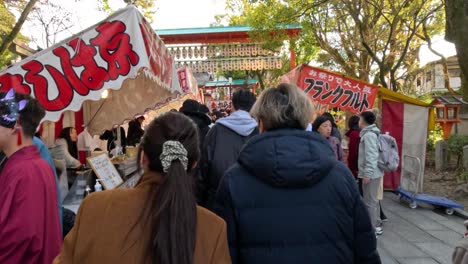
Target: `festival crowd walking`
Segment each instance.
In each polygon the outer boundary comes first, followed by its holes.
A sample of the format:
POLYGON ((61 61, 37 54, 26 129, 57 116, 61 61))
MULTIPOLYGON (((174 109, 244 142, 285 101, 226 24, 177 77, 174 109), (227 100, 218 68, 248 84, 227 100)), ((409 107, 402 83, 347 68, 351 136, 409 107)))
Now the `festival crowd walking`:
MULTIPOLYGON (((194 100, 185 101, 180 110, 167 112, 152 120, 142 131, 143 116, 132 121, 127 143, 138 146, 138 161, 142 176, 135 188, 110 190, 91 194, 82 201, 71 230, 62 241, 61 224, 62 220, 57 175, 49 153, 34 136, 45 110, 34 98, 12 93, 0 93, 0 149, 4 154, 0 179, 0 263, 10 264, 27 263, 166 263, 170 264, 279 263, 373 264, 381 262, 377 248, 378 235, 382 234, 383 214, 378 200, 384 172, 378 163, 380 131, 376 124, 377 116, 372 112, 364 112, 348 120, 348 156, 343 151, 341 134, 332 115, 326 114, 312 120, 314 110, 310 100, 302 90, 291 84, 280 84, 263 92, 258 98, 249 90, 241 89, 233 93, 229 116, 211 114, 208 108, 194 100)), ((76 131, 68 127, 52 149, 55 156, 61 156, 71 168, 81 166, 76 153, 76 131)))

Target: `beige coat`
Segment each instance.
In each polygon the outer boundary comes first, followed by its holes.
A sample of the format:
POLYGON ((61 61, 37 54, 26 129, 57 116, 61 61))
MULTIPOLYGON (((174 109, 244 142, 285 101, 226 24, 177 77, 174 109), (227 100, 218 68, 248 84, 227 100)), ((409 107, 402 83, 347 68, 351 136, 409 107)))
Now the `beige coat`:
MULTIPOLYGON (((150 190, 158 184, 160 176, 154 173, 147 173, 143 177, 141 182, 133 189, 123 189, 107 191, 93 194, 86 198, 81 205, 77 215, 74 227, 65 239, 61 254, 55 259, 54 264, 63 263, 109 264, 124 263, 150 263, 145 253, 149 239, 148 226, 145 226, 140 216, 145 204, 146 197, 150 190)), ((197 233, 194 260, 194 264, 220 264, 231 263, 227 241, 225 221, 202 207, 197 207, 197 233)))
POLYGON ((381 177, 380 180, 380 184, 377 195, 377 199, 379 200, 383 200, 384 191, 384 187, 383 185, 384 181, 384 177, 381 177))

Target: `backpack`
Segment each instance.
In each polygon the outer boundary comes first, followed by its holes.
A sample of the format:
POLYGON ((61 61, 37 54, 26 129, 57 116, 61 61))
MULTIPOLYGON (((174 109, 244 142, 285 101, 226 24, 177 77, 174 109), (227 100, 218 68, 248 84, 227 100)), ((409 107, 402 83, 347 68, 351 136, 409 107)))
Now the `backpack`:
POLYGON ((398 170, 400 160, 398 150, 398 146, 394 137, 393 137, 388 134, 378 134, 379 146, 379 159, 378 164, 379 168, 386 172, 392 172, 398 170))

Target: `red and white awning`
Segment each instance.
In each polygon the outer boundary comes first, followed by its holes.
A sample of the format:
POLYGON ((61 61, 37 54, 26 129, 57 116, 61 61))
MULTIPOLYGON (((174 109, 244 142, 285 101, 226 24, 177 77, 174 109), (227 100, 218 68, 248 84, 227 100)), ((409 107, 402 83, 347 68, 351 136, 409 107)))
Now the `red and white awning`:
MULTIPOLYGON (((103 127, 109 127, 157 105, 167 101, 174 97, 183 93, 178 80, 173 57, 148 23, 134 6, 130 6, 115 13, 103 21, 67 39, 16 64, 0 73, 0 91, 7 91, 13 87, 17 92, 29 94, 35 98, 44 106, 46 113, 44 120, 55 122, 59 120, 64 111, 79 111, 85 101, 98 101, 102 99, 102 92, 109 89, 113 90, 114 97, 106 100, 106 104, 112 103, 114 108, 121 109, 118 114, 101 119, 107 124, 99 124, 99 128, 91 129, 96 132, 103 127), (136 98, 140 98, 139 102, 131 102, 126 97, 130 94, 137 94, 136 98), (139 78, 143 79, 140 84, 131 83, 139 78), (130 87, 132 91, 122 92, 130 87)), ((99 111, 87 115, 96 117, 99 111)))

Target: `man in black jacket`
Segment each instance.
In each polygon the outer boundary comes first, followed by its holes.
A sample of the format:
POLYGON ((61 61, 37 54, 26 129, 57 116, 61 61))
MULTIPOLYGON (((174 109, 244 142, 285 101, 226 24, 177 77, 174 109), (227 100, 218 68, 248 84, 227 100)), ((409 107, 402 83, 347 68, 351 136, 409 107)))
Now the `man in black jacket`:
POLYGON ((209 130, 209 126, 212 124, 211 120, 208 115, 203 112, 203 108, 201 104, 195 100, 191 99, 186 99, 183 104, 179 111, 191 119, 196 125, 198 129, 199 137, 200 149, 202 149, 203 144, 205 137, 209 130))
POLYGON ((228 117, 219 119, 206 136, 204 145, 202 149, 201 174, 197 185, 197 189, 199 204, 209 209, 213 210, 216 192, 220 181, 225 171, 236 162, 241 149, 250 138, 258 134, 257 123, 250 115, 249 112, 256 99, 254 94, 247 90, 238 90, 233 94, 232 101, 235 112, 228 117))

